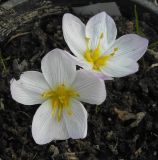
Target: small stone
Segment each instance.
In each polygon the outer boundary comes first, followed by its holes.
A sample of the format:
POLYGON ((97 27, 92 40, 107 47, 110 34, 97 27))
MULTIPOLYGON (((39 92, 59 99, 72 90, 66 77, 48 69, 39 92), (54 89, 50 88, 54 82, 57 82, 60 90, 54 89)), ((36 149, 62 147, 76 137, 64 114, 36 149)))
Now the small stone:
POLYGON ((13 71, 15 71, 15 72, 20 70, 19 67, 20 69, 18 62, 17 58, 16 60, 15 58, 13 61, 12 68, 13 66, 13 71))
POLYGON ((110 122, 113 120, 109 117, 108 120, 110 122))
POLYGON ((113 131, 109 131, 107 134, 106 139, 108 140, 112 140, 114 135, 113 131))
POLYGON ((98 145, 94 145, 94 148, 98 150, 100 150, 100 146, 98 145))
POLYGON ((157 106, 154 102, 154 104, 152 104, 152 107, 156 107, 157 106))
POLYGON ((52 144, 49 148, 49 152, 52 156, 50 157, 54 157, 58 155, 59 153, 59 151, 57 147, 53 145, 52 144))
POLYGON ((20 69, 19 67, 20 71, 23 71, 28 68, 28 62, 25 60, 23 60, 20 64, 20 69))
POLYGON ((156 156, 157 156, 157 151, 154 151, 153 155, 156 156))

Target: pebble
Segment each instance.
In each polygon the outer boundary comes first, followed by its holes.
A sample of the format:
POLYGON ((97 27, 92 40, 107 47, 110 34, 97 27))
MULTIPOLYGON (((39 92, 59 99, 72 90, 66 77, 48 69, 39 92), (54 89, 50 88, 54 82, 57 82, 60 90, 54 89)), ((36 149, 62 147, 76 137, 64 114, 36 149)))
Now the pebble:
POLYGON ((53 157, 57 156, 59 153, 59 151, 57 147, 53 145, 52 144, 49 148, 49 152, 52 156, 53 157))

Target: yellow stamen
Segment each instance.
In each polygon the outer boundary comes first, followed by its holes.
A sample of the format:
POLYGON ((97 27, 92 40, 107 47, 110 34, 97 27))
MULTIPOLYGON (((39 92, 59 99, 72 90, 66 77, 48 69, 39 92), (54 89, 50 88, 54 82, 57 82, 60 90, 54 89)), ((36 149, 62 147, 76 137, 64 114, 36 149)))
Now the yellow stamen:
POLYGON ((72 109, 73 108, 69 105, 68 107, 67 105, 67 114, 71 116, 73 114, 72 109))
POLYGON ((116 55, 115 54, 118 50, 118 48, 114 48, 114 51, 111 53, 109 54, 112 56, 116 55))
POLYGON ((52 101, 52 106, 55 106, 53 107, 52 108, 52 116, 55 117, 57 110, 57 106, 56 108, 57 104, 57 101, 52 101))
POLYGON ((59 106, 57 119, 58 121, 59 123, 60 121, 62 116, 62 112, 63 108, 62 106, 59 106))
POLYGON ((101 68, 105 66, 107 61, 112 57, 113 57, 118 50, 118 48, 114 48, 114 51, 113 52, 109 54, 103 55, 101 51, 101 41, 103 38, 104 34, 102 32, 99 38, 99 41, 97 46, 94 50, 90 50, 89 47, 89 40, 91 39, 87 38, 86 39, 86 44, 87 48, 84 54, 84 57, 86 60, 87 61, 93 65, 93 69, 96 71, 100 71, 101 68))
POLYGON ((42 94, 42 97, 46 99, 51 99, 52 101, 52 116, 57 118, 57 120, 59 123, 62 117, 62 115, 64 108, 67 111, 68 115, 72 115, 72 112, 70 103, 70 99, 76 97, 80 95, 74 90, 74 89, 66 87, 66 86, 62 84, 62 85, 57 86, 54 90, 47 91, 42 94))
POLYGON ((85 36, 86 46, 87 50, 89 50, 89 44, 90 38, 86 37, 85 36))
POLYGON ((101 41, 103 38, 104 34, 102 32, 101 35, 100 35, 98 44, 97 48, 100 48, 101 41))

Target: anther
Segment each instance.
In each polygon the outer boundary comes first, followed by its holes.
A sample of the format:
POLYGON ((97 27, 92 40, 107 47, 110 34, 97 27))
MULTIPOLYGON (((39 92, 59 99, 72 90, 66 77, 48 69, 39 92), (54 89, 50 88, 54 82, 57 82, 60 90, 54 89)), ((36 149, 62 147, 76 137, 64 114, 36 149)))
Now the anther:
POLYGON ((98 50, 98 52, 99 52, 101 40, 102 40, 104 35, 102 31, 102 33, 100 35, 98 44, 96 50, 98 50))
POLYGON ((87 51, 91 50, 89 48, 89 44, 90 38, 86 37, 85 38, 87 51))
POLYGON ((115 54, 118 50, 118 48, 114 48, 114 51, 109 55, 114 56, 115 54))
POLYGON ((102 39, 104 35, 103 32, 102 32, 100 36, 100 39, 102 39))

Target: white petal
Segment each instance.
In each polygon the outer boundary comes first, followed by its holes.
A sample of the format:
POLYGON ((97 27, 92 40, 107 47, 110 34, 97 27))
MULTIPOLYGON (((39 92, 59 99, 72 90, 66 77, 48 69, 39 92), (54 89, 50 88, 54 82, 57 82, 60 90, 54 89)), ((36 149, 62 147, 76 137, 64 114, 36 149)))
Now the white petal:
POLYGON ((78 101, 73 99, 71 102, 72 111, 72 115, 69 115, 65 112, 63 115, 65 121, 69 136, 74 139, 85 138, 87 134, 87 112, 82 104, 78 101))
POLYGON ((85 51, 86 50, 85 33, 85 26, 81 21, 80 19, 75 16, 71 14, 68 13, 63 16, 62 26, 63 32, 63 33, 65 40, 70 49, 76 56, 81 57, 82 57, 82 55, 85 51))
POLYGON ((138 71, 139 65, 138 67, 138 63, 131 59, 125 57, 123 58, 118 58, 117 60, 115 59, 112 60, 107 62, 107 64, 102 70, 102 72, 106 75, 113 77, 123 77, 134 73, 138 71))
POLYGON ((113 80, 113 78, 104 74, 105 73, 99 72, 95 72, 97 73, 94 73, 97 77, 101 79, 106 81, 107 80, 113 80))
POLYGON ((72 61, 64 50, 59 49, 55 49, 51 51, 42 59, 41 65, 42 71, 45 78, 49 84, 52 88, 57 85, 62 84, 70 85, 74 79, 76 74, 76 67, 74 63, 74 61, 72 61))
POLYGON ((47 82, 42 74, 42 73, 35 71, 26 71, 28 72, 24 72, 20 77, 20 81, 24 87, 32 91, 40 94, 45 91, 48 90, 49 90, 50 87, 49 86, 47 82))
POLYGON ((90 47, 91 49, 95 49, 97 47, 99 40, 99 38, 103 32, 103 39, 101 40, 102 52, 103 52, 109 48, 114 42, 116 38, 117 33, 117 29, 114 21, 111 17, 104 12, 102 12, 92 17, 88 22, 86 26, 86 36, 89 37, 91 42, 90 47))
POLYGON ((79 94, 80 96, 77 98, 81 101, 92 104, 96 104, 98 105, 102 103, 105 100, 106 96, 106 91, 104 81, 100 79, 92 73, 84 70, 81 70, 77 71, 76 79, 74 81, 72 85, 79 94))
POLYGON ((14 79, 12 80, 11 81, 11 85, 10 87, 12 98, 19 103, 26 105, 29 105, 40 104, 44 102, 44 99, 42 99, 41 95, 35 92, 28 89, 24 86, 22 84, 19 79, 19 81, 17 81, 14 79))
POLYGON ((116 58, 121 56, 123 57, 127 57, 132 59, 136 61, 140 59, 143 56, 147 49, 148 45, 148 40, 145 38, 139 36, 135 34, 128 34, 126 35, 125 35, 116 40, 116 41, 112 47, 111 46, 111 51, 107 51, 110 53, 114 48, 118 48, 118 50, 115 55, 116 58))
POLYGON ((37 144, 45 144, 50 142, 53 140, 64 140, 69 138, 67 131, 66 126, 62 118, 60 122, 58 122, 52 115, 52 107, 51 100, 47 100, 39 107, 34 116, 32 124, 32 135, 34 139, 37 144))

